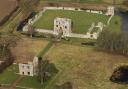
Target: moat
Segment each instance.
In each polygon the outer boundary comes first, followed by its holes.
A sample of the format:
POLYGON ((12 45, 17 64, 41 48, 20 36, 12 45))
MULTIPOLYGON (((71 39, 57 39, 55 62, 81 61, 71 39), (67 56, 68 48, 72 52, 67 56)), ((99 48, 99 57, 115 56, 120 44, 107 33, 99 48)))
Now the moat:
POLYGON ((128 32, 128 12, 116 12, 116 15, 120 16, 122 21, 122 25, 121 28, 124 32, 128 32))

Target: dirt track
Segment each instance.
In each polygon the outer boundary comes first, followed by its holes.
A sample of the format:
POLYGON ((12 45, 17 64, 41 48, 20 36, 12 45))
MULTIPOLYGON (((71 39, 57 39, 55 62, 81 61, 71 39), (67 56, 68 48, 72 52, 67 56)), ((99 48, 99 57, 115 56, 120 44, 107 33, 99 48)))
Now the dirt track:
POLYGON ((0 21, 6 16, 10 14, 16 7, 17 5, 16 0, 0 0, 0 21))
POLYGON ((108 5, 106 4, 95 4, 81 3, 76 3, 64 2, 66 3, 60 2, 54 2, 50 1, 52 2, 48 1, 44 1, 46 2, 42 2, 44 3, 39 5, 39 9, 42 9, 42 7, 49 6, 53 6, 54 7, 55 6, 60 7, 58 6, 65 7, 73 7, 86 9, 99 10, 106 10, 106 9, 108 5))

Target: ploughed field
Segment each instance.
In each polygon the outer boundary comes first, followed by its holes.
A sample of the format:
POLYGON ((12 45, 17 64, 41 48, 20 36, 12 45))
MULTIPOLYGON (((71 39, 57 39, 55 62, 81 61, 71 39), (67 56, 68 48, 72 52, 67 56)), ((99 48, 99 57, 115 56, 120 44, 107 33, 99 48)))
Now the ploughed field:
POLYGON ((86 33, 91 26, 93 22, 94 23, 101 22, 105 24, 107 23, 108 17, 104 15, 89 13, 88 13, 84 11, 75 11, 59 10, 47 10, 43 15, 34 25, 35 28, 46 29, 53 30, 54 26, 54 20, 56 17, 65 18, 71 19, 73 23, 72 30, 72 32, 77 33, 86 33))
POLYGON ((5 17, 11 13, 16 7, 17 6, 16 1, 17 0, 0 0, 0 21, 5 17))
POLYGON ((18 62, 23 63, 27 63, 29 61, 33 61, 34 56, 38 55, 41 50, 47 45, 47 41, 37 40, 26 38, 25 39, 19 40, 17 43, 16 47, 13 47, 12 50, 11 50, 16 59, 15 61, 18 62), (28 56, 30 58, 25 58, 28 56))

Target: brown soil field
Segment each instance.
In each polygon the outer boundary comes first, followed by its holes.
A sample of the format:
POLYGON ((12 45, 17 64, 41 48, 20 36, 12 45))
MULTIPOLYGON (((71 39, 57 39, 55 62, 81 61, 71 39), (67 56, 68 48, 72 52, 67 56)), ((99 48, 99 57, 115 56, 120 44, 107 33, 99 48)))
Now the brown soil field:
POLYGON ((7 16, 16 8, 17 4, 16 0, 0 0, 0 21, 5 17, 7 16))
POLYGON ((15 62, 18 63, 28 63, 29 61, 33 61, 34 56, 38 55, 40 51, 44 48, 46 47, 44 46, 46 46, 48 42, 43 40, 36 40, 28 38, 23 38, 25 39, 20 39, 17 43, 16 47, 13 47, 11 50, 13 54, 13 55, 16 59, 15 62))
POLYGON ((50 1, 52 2, 48 1, 44 1, 43 4, 41 4, 39 5, 39 9, 42 9, 42 7, 49 6, 53 6, 54 7, 55 6, 60 7, 58 6, 67 7, 73 7, 86 9, 99 10, 106 10, 108 5, 106 4, 98 4, 96 3, 92 4, 86 3, 82 3, 68 2, 64 2, 66 3, 60 2, 56 2, 52 1, 54 2, 50 1))

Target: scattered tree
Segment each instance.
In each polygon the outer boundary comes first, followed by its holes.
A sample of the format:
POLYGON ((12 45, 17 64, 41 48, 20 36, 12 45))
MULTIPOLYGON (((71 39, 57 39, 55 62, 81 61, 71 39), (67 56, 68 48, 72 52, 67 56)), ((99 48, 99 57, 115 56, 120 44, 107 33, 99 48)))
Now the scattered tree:
POLYGON ((1 36, 0 39, 0 60, 3 61, 0 66, 0 72, 1 72, 7 67, 13 63, 14 59, 14 57, 11 51, 11 47, 13 47, 17 44, 16 43, 17 38, 13 36, 1 36))
POLYGON ((39 71, 38 69, 38 79, 42 85, 43 83, 44 85, 44 81, 45 82, 52 78, 58 71, 53 63, 51 63, 47 60, 43 60, 42 58, 39 58, 39 62, 38 67, 39 71))

